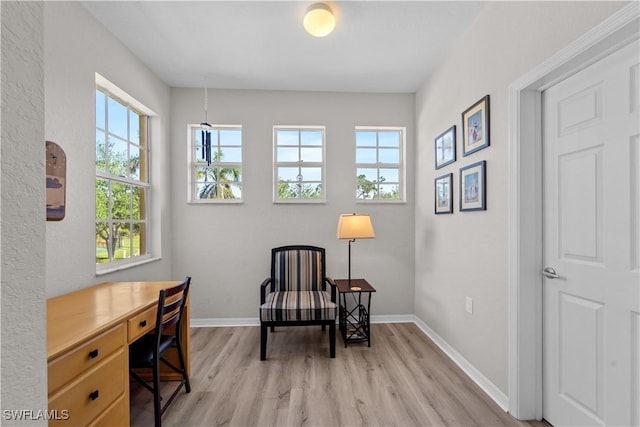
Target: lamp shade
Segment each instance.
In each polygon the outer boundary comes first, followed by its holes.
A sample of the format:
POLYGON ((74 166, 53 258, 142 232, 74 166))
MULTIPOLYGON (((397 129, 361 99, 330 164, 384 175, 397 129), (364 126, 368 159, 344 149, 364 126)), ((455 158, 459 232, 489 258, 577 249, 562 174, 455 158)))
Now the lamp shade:
POLYGON ((305 15, 303 21, 304 29, 310 34, 316 37, 324 37, 331 33, 335 27, 335 18, 330 7, 322 3, 317 3, 310 6, 305 15))
POLYGON ((370 217, 369 215, 352 213, 354 214, 342 214, 339 219, 337 230, 337 239, 352 239, 375 238, 375 234, 370 217))

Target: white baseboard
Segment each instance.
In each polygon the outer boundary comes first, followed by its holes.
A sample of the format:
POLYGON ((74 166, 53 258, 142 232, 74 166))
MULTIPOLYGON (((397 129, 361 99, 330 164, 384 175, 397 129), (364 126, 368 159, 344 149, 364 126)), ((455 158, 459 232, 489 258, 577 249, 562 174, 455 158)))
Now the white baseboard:
MULTIPOLYGON (((371 323, 413 323, 439 347, 453 362, 493 400, 506 412, 508 411, 508 397, 476 368, 425 323, 414 315, 371 315, 371 323)), ((256 316, 255 318, 213 318, 191 319, 190 324, 191 327, 228 327, 251 326, 259 326, 259 320, 256 316)))
POLYGON ((212 318, 190 319, 190 327, 229 327, 252 326, 259 326, 259 320, 256 316, 255 318, 212 318))
POLYGON ((414 323, 415 316, 411 314, 406 315, 371 315, 371 323, 414 323))
MULTIPOLYGON (((190 327, 226 327, 249 326, 259 326, 259 319, 257 318, 212 318, 190 319, 190 327)), ((414 323, 415 315, 371 315, 371 323, 414 323)))
POLYGON ((462 369, 469 378, 473 381, 493 400, 506 412, 508 412, 509 403, 508 396, 502 392, 499 388, 486 377, 482 373, 451 346, 425 323, 416 316, 413 316, 413 322, 457 365, 462 369))

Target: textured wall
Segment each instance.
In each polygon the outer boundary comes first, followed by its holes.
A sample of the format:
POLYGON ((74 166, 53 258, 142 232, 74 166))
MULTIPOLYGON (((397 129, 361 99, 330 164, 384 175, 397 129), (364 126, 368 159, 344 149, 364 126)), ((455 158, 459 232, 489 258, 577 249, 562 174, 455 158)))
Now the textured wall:
MULTIPOLYGON (((45 206, 43 52, 43 4, 39 2, 3 2, 1 8, 1 94, 0 167, 1 204, 0 209, 1 275, 1 323, 2 343, 1 364, 2 410, 47 410, 46 375, 45 286, 45 247, 43 243, 45 232, 45 206)), ((29 420, 23 425, 46 425, 46 422, 29 420)), ((3 425, 21 424, 5 419, 3 412, 3 425)))

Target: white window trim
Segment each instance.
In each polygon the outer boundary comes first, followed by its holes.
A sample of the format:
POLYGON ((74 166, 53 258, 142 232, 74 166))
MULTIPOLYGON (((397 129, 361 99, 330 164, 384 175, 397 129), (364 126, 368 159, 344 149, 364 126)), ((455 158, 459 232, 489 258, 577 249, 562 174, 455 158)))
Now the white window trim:
MULTIPOLYGON (((197 199, 195 172, 196 163, 196 154, 192 137, 194 129, 201 129, 201 124, 187 124, 187 158, 189 159, 187 171, 187 181, 188 185, 187 198, 187 204, 192 204, 196 205, 203 204, 240 204, 244 203, 244 180, 239 181, 242 187, 242 197, 235 199, 197 199)), ((242 161, 238 164, 242 172, 244 178, 244 137, 242 125, 224 124, 226 125, 212 125, 216 129, 240 129, 242 136, 242 141, 240 147, 242 151, 242 161)))
MULTIPOLYGON (((151 135, 151 120, 158 115, 143 104, 98 73, 95 73, 95 89, 102 91, 107 96, 118 101, 130 109, 134 110, 143 115, 147 116, 147 138, 144 150, 147 160, 146 181, 133 180, 121 177, 116 177, 109 174, 96 171, 96 178, 108 179, 112 181, 144 187, 147 191, 145 193, 147 210, 145 212, 145 243, 146 253, 139 256, 120 260, 110 261, 106 263, 96 263, 96 276, 107 274, 111 272, 123 270, 141 265, 157 260, 162 258, 153 255, 152 248, 152 238, 151 240, 154 213, 153 209, 151 185, 152 166, 151 155, 152 136, 151 135)), ((94 135, 96 130, 95 115, 94 115, 94 135)), ((94 225, 96 220, 94 212, 94 225)))
POLYGON ((96 268, 96 276, 99 276, 126 269, 150 263, 156 261, 163 259, 159 257, 154 257, 149 254, 145 255, 142 255, 138 257, 121 260, 113 261, 109 263, 101 264, 96 264, 102 268, 96 268))
MULTIPOLYGON (((400 131, 402 135, 400 145, 400 162, 398 166, 400 170, 400 186, 399 191, 400 195, 400 199, 365 199, 355 198, 356 203, 361 204, 407 204, 406 193, 406 189, 407 185, 406 180, 406 127, 398 126, 355 126, 354 135, 354 154, 357 149, 357 145, 355 145, 355 133, 358 131, 400 131)), ((354 169, 354 178, 357 178, 357 168, 361 165, 369 165, 364 163, 361 164, 356 162, 354 169)), ((379 168, 385 164, 377 163, 374 167, 379 168)), ((357 186, 357 182, 354 182, 354 193, 356 193, 357 186)))
POLYGON ((322 125, 273 125, 273 179, 272 186, 273 196, 273 204, 319 204, 326 203, 327 192, 326 183, 326 126, 322 125), (278 198, 278 166, 289 166, 296 167, 300 166, 300 162, 277 162, 277 140, 276 135, 278 130, 322 130, 322 162, 306 163, 311 166, 321 167, 321 175, 322 197, 315 199, 282 199, 278 198))

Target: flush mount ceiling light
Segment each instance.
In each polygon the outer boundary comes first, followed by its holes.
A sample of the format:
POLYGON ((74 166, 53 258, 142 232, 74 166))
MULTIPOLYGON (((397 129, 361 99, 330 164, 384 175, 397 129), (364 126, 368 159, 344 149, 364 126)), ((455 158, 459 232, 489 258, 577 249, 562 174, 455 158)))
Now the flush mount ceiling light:
POLYGON ((331 9, 329 6, 323 3, 317 3, 310 6, 304 17, 303 24, 306 31, 310 34, 316 37, 324 37, 331 33, 335 27, 335 18, 331 9))

